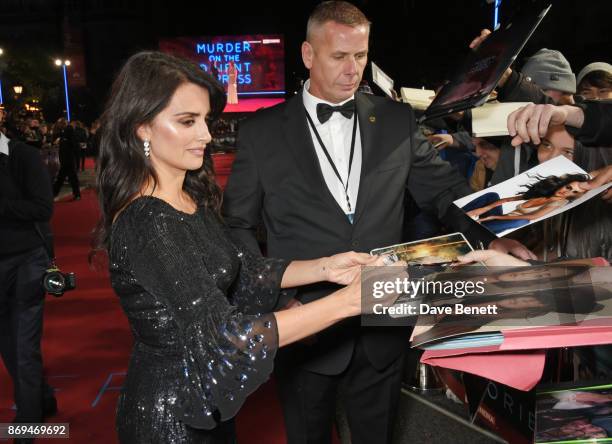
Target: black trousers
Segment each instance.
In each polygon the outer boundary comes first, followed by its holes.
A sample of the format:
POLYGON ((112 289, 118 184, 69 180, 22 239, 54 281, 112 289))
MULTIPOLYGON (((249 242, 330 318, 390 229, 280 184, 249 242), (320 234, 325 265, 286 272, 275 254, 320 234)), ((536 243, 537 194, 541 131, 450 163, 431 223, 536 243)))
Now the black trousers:
POLYGON ((349 367, 339 375, 324 375, 308 371, 293 365, 288 354, 280 357, 275 373, 277 379, 287 433, 287 444, 329 444, 332 440, 332 428, 334 423, 338 390, 342 390, 343 399, 351 435, 351 444, 380 444, 391 443, 400 393, 404 359, 403 355, 382 371, 376 370, 368 359, 358 338, 349 367))
POLYGON ((14 383, 14 397, 17 408, 16 422, 42 422, 42 404, 47 388, 43 381, 43 370, 41 350, 41 339, 43 327, 44 293, 42 285, 42 278, 49 263, 48 255, 43 247, 8 257, 0 257, 0 355, 14 383))
POLYGON ((72 189, 73 194, 75 197, 80 196, 80 185, 79 180, 77 174, 77 161, 74 159, 68 159, 64 161, 60 161, 60 169, 53 187, 54 196, 58 195, 64 183, 67 177, 72 189))
POLYGON ((78 170, 82 171, 85 171, 85 166, 87 155, 87 149, 80 148, 79 153, 79 158, 77 162, 77 172, 78 170))

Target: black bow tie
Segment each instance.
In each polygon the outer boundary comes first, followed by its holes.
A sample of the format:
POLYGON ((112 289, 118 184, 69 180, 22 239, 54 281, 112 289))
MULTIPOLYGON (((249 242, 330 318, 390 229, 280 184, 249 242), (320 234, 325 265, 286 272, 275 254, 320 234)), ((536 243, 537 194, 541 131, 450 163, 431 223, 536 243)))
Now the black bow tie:
POLYGON ((354 100, 351 100, 340 106, 332 106, 328 104, 322 103, 317 103, 317 117, 321 124, 327 122, 331 117, 334 112, 340 112, 344 117, 348 119, 352 118, 355 111, 355 105, 354 100))

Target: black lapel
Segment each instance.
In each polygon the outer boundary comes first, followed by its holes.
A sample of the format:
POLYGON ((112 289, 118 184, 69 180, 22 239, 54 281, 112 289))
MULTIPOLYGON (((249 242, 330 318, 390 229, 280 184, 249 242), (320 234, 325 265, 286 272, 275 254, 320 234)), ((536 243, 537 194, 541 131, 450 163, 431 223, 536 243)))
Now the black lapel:
POLYGON ((368 183, 371 178, 371 173, 379 163, 378 158, 383 155, 382 150, 378 149, 381 136, 380 127, 374 104, 366 94, 356 93, 355 97, 356 105, 356 109, 358 114, 362 151, 362 163, 359 189, 355 212, 354 225, 356 225, 366 206, 369 198, 369 192, 370 188, 368 183))
POLYGON ((285 118, 283 127, 284 137, 295 158, 298 168, 312 192, 328 203, 333 209, 332 211, 338 215, 347 223, 349 223, 347 216, 338 204, 329 190, 324 180, 308 126, 302 95, 298 94, 288 100, 285 109, 285 118))

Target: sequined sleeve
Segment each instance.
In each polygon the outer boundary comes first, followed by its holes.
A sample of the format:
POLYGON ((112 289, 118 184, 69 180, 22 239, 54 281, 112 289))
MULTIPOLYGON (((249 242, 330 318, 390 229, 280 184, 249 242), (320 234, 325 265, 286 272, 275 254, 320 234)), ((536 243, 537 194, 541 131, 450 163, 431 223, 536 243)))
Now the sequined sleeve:
POLYGON ((271 258, 266 258, 256 255, 234 238, 237 254, 240 259, 241 264, 238 278, 229 293, 230 300, 245 313, 254 314, 272 311, 278 306, 281 281, 289 261, 271 258))
POLYGON ((115 224, 119 225, 115 241, 124 244, 126 264, 134 279, 148 297, 163 301, 178 330, 182 364, 185 381, 175 404, 176 414, 186 423, 195 428, 212 429, 221 421, 227 420, 236 414, 248 395, 269 378, 278 344, 278 334, 274 314, 246 315, 228 301, 227 297, 215 284, 194 245, 193 228, 181 223, 182 219, 160 212, 131 211, 125 211, 115 224))

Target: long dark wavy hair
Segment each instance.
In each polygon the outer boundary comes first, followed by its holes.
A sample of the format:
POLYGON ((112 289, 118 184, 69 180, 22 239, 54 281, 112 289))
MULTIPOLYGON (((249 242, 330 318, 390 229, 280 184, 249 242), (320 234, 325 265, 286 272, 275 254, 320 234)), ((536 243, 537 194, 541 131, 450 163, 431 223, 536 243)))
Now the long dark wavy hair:
MULTIPOLYGON (((96 230, 95 249, 108 249, 111 226, 115 217, 142 189, 149 179, 156 187, 158 178, 148 158, 144 155, 143 142, 137 135, 137 130, 141 125, 149 123, 167 106, 178 87, 185 83, 193 83, 207 90, 210 97, 210 112, 209 121, 214 121, 225 107, 226 99, 223 87, 211 76, 195 65, 185 60, 159 52, 141 52, 131 56, 121 70, 113 84, 110 97, 101 118, 99 157, 96 170, 96 182, 99 202, 102 214, 96 230)), ((182 189, 200 206, 205 206, 219 215, 222 193, 215 181, 212 160, 208 154, 201 168, 187 172, 182 189)))
POLYGON ((529 199, 543 197, 552 197, 558 190, 575 181, 584 182, 591 180, 589 176, 585 174, 563 174, 565 175, 557 176, 553 175, 545 177, 539 176, 540 175, 535 176, 538 180, 536 183, 523 186, 528 189, 521 195, 523 199, 527 200, 529 199))

